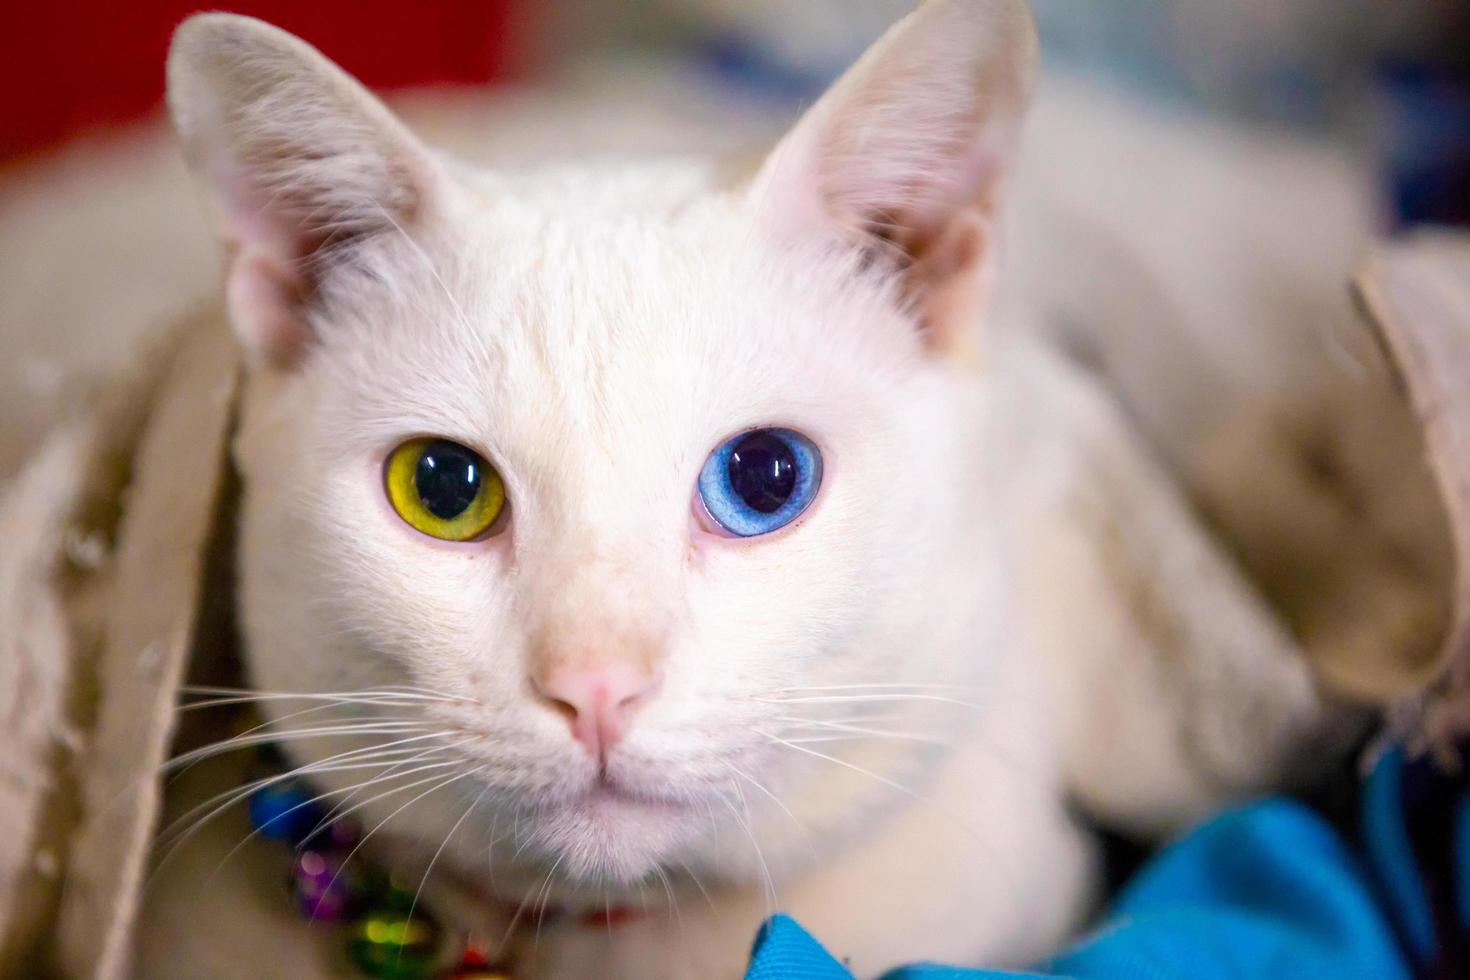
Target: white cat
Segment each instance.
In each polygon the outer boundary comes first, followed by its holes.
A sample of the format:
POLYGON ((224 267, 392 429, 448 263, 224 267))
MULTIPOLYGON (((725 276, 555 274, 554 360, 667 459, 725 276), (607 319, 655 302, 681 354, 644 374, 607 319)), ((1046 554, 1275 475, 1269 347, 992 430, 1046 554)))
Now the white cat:
MULTIPOLYGON (((519 952, 540 976, 714 977, 739 975, 756 924, 775 907, 794 913, 861 976, 910 960, 1011 965, 1045 953, 1078 924, 1093 895, 1092 849, 1068 813, 1043 672, 1012 636, 993 431, 1002 413, 987 336, 999 192, 1028 100, 1036 41, 1023 0, 931 0, 894 29, 804 117, 753 177, 728 185, 718 167, 692 162, 518 173, 476 173, 423 147, 372 97, 303 42, 251 19, 206 14, 181 27, 169 62, 169 102, 195 172, 208 189, 227 254, 228 314, 250 361, 235 457, 243 478, 241 615, 252 683, 272 692, 410 691, 391 706, 355 706, 359 737, 285 742, 296 763, 311 766, 349 748, 421 738, 379 757, 389 777, 360 809, 373 852, 428 876, 427 902, 459 929, 504 927, 507 908, 546 901, 574 911, 645 905, 650 912, 610 932, 550 924, 519 952)), ((347 790, 364 776, 322 765, 310 777, 322 791, 347 790)), ((268 709, 289 728, 292 701, 268 709)))

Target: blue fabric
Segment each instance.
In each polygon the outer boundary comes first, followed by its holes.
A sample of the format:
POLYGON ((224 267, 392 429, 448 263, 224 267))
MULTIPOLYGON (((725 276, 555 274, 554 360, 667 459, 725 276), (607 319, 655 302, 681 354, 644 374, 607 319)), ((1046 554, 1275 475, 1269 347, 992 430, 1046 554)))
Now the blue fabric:
POLYGON ((761 929, 755 941, 746 980, 851 980, 851 974, 832 957, 816 940, 791 918, 779 915, 769 920, 761 929))
POLYGON ((1455 856, 1458 867, 1456 896, 1458 907, 1457 920, 1463 930, 1470 931, 1470 794, 1461 799, 1457 811, 1455 827, 1455 856))
POLYGON ((1416 868, 1407 824, 1402 813, 1404 760, 1401 752, 1395 750, 1385 754, 1376 767, 1364 790, 1362 812, 1366 852, 1379 872, 1382 890, 1411 955, 1420 961, 1430 956, 1434 943, 1434 923, 1429 896, 1416 868))
MULTIPOLYGON (((1300 803, 1273 799, 1222 814, 1153 858, 1117 898, 1100 930, 1031 974, 919 964, 892 971, 883 980, 1015 980, 1020 977, 1064 977, 1086 980, 1247 980, 1271 977, 1331 980, 1348 977, 1407 980, 1432 968, 1438 947, 1430 894, 1419 872, 1403 790, 1405 761, 1397 751, 1385 754, 1361 796, 1364 858, 1357 857, 1329 823, 1300 803)), ((792 919, 776 916, 761 932, 752 955, 749 980, 850 980, 851 975, 792 919)), ((1470 796, 1459 796, 1453 817, 1452 848, 1458 922, 1470 923, 1470 796)))
POLYGON ((1367 875, 1326 822, 1299 804, 1271 801, 1219 817, 1179 844, 1164 851, 1116 903, 1106 931, 1053 963, 1054 973, 1075 977, 1302 978, 1378 977, 1384 980, 1410 976, 1391 928, 1377 904, 1367 875))

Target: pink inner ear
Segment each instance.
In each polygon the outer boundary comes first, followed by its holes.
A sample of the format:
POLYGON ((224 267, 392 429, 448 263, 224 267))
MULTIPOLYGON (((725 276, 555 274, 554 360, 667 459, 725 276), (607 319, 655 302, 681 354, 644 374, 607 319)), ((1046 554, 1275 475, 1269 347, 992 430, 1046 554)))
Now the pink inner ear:
POLYGON ((976 354, 977 331, 984 314, 995 266, 993 226, 979 209, 972 207, 959 211, 936 240, 926 245, 909 271, 906 287, 915 299, 924 326, 926 343, 934 350, 950 354, 976 354))
POLYGON ((255 247, 243 246, 231 256, 226 285, 227 310, 237 335, 254 355, 273 366, 288 367, 298 359, 307 345, 310 333, 302 311, 302 284, 297 276, 283 268, 267 254, 255 247))

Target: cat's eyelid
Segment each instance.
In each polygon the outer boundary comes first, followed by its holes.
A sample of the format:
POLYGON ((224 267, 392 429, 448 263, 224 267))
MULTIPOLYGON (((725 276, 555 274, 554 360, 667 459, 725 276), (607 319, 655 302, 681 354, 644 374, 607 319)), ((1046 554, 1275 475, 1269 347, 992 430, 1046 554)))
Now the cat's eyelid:
POLYGON ((713 436, 708 436, 699 458, 702 466, 704 457, 729 443, 756 432, 773 431, 794 433, 815 447, 826 461, 829 448, 823 439, 813 433, 821 430, 822 426, 819 421, 812 419, 800 420, 784 416, 778 416, 773 419, 769 418, 723 428, 713 427, 711 431, 718 429, 713 436))
POLYGON ((506 473, 506 468, 503 460, 492 446, 484 440, 473 435, 458 432, 450 426, 438 429, 428 428, 407 430, 379 443, 377 454, 385 459, 399 447, 409 442, 419 440, 442 440, 458 444, 476 453, 497 470, 504 480, 506 473))

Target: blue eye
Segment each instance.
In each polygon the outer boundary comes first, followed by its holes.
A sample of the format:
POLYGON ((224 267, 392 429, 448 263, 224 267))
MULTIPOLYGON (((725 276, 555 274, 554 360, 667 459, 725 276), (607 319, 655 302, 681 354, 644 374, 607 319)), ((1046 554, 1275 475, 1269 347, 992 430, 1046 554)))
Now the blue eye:
POLYGON ((708 515, 733 536, 750 537, 769 533, 791 522, 810 505, 820 484, 822 467, 820 454, 810 440, 792 430, 771 428, 741 433, 715 450, 704 465, 698 481, 698 490, 708 515))

